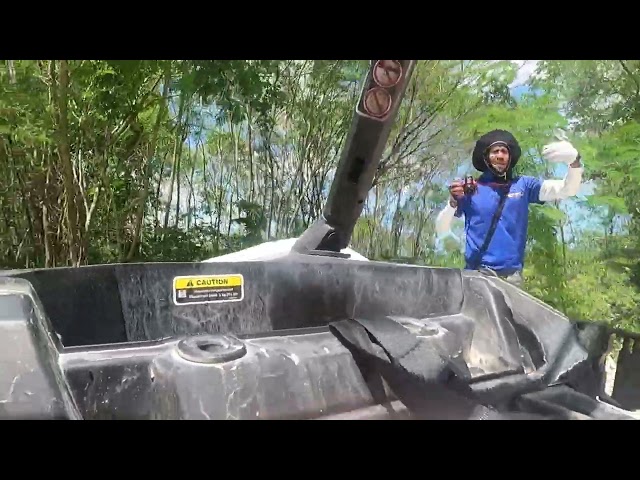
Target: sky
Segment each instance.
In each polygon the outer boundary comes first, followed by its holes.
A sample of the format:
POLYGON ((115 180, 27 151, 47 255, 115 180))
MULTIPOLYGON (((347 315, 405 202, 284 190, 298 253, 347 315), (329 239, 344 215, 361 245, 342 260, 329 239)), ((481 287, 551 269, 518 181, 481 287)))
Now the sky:
POLYGON ((519 68, 516 77, 510 86, 512 91, 518 87, 523 86, 536 71, 539 60, 510 60, 519 66, 519 68))

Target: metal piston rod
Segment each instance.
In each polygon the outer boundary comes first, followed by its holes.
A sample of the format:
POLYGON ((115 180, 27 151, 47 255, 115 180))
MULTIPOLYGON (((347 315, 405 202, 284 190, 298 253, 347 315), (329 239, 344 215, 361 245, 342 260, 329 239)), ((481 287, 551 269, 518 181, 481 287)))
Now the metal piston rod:
POLYGON ((307 229, 294 245, 292 249, 295 253, 317 254, 321 251, 338 252, 348 246, 356 223, 361 214, 366 198, 371 187, 392 127, 396 119, 399 107, 405 94, 415 66, 415 60, 372 60, 354 114, 349 134, 345 143, 323 214, 307 229))

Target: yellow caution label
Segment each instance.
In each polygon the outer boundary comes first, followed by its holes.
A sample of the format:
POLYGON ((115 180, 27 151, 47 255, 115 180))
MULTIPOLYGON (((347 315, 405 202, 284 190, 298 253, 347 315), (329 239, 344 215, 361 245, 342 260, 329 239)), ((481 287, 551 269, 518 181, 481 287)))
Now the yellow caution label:
POLYGON ((181 276, 173 278, 173 299, 175 304, 179 305, 241 301, 244 296, 244 277, 240 274, 228 274, 226 275, 205 275, 181 276))
POLYGON ((232 287, 241 286, 243 283, 243 279, 241 275, 222 275, 218 276, 205 276, 183 277, 176 277, 174 284, 176 289, 197 288, 205 288, 225 286, 232 287))

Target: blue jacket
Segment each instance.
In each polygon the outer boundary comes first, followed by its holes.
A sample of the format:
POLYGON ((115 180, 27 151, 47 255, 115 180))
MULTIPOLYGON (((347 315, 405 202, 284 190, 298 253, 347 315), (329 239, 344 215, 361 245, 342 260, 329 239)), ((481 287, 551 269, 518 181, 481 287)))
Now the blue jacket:
POLYGON ((457 217, 465 216, 466 247, 465 256, 467 269, 476 269, 482 266, 490 268, 498 272, 508 273, 523 269, 528 227, 529 204, 534 203, 543 204, 539 197, 542 181, 530 176, 514 177, 510 184, 500 185, 496 183, 496 178, 489 172, 485 172, 478 180, 476 194, 466 196, 459 200, 455 215, 457 217), (501 192, 508 196, 492 239, 482 258, 478 259, 476 254, 484 242, 499 202, 501 192), (480 259, 478 264, 473 262, 480 259))

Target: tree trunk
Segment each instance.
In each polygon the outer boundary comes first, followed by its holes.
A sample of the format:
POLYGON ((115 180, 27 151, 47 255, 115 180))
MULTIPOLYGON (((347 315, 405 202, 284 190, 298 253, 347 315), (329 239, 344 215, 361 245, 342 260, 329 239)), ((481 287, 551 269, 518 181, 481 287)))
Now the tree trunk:
POLYGON ((69 68, 66 60, 61 59, 56 83, 55 66, 55 61, 51 60, 51 86, 57 114, 56 129, 56 135, 59 159, 61 163, 66 211, 65 215, 68 231, 69 260, 72 266, 80 266, 84 259, 81 250, 81 225, 76 200, 77 196, 68 135, 68 107, 67 103, 69 82, 69 68))
POLYGON ((145 168, 145 174, 143 177, 143 187, 139 195, 133 231, 133 239, 125 260, 127 262, 132 260, 139 246, 142 226, 149 189, 149 185, 151 173, 151 160, 155 154, 156 147, 161 123, 168 108, 168 96, 171 78, 171 66, 168 62, 165 68, 165 72, 162 98, 148 150, 145 168))

